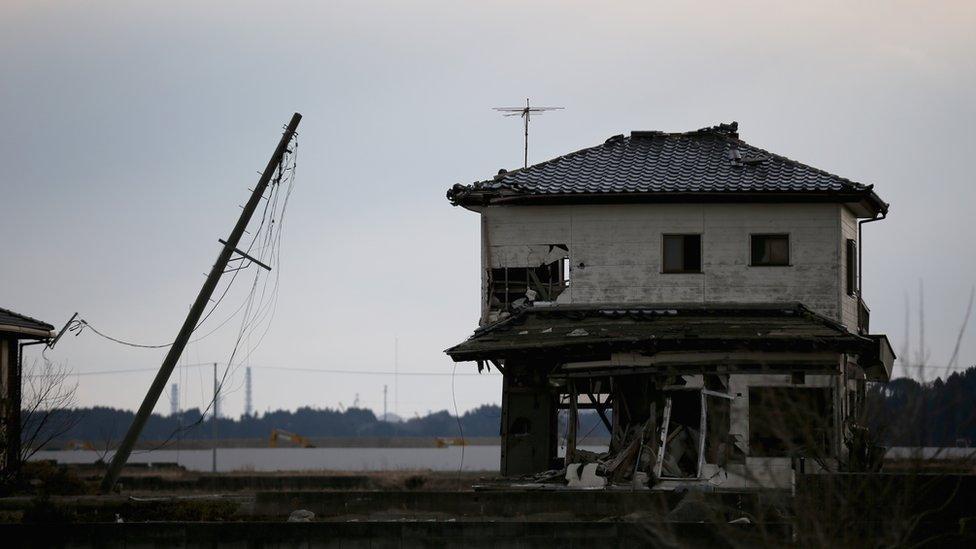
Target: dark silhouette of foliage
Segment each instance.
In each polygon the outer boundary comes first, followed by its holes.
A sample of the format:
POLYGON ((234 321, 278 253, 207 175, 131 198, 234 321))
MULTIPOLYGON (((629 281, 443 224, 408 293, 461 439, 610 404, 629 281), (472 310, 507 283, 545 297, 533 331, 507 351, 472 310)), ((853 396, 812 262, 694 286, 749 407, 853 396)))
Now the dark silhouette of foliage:
MULTIPOLYGON (((360 408, 350 408, 343 410, 303 407, 293 411, 278 410, 259 416, 244 416, 235 419, 221 417, 218 421, 218 434, 221 439, 267 438, 274 428, 298 433, 307 437, 459 437, 457 419, 445 410, 395 423, 380 421, 372 410, 360 408)), ((133 412, 105 407, 68 409, 61 412, 70 416, 74 426, 59 438, 60 441, 74 440, 91 442, 97 446, 107 441, 117 441, 133 419, 133 412)), ((178 415, 163 416, 153 413, 143 430, 142 440, 159 440, 176 439, 176 432, 182 439, 207 439, 211 437, 211 426, 209 418, 201 423, 201 410, 193 408, 178 415)), ((465 436, 495 436, 499 435, 500 409, 497 405, 485 405, 462 414, 461 423, 465 436)))
POLYGON ((961 372, 954 372, 945 379, 938 378, 928 384, 901 377, 883 385, 879 384, 870 388, 867 395, 867 420, 879 435, 883 443, 890 446, 946 446, 971 445, 976 440, 976 365, 961 372))
MULTIPOLYGON (((945 446, 968 445, 976 441, 976 365, 966 370, 924 384, 904 377, 870 387, 867 396, 866 419, 886 446, 945 446)), ((293 411, 278 410, 258 416, 219 419, 218 430, 220 438, 229 439, 267 438, 274 428, 300 433, 307 437, 455 437, 460 435, 455 417, 447 411, 434 412, 395 423, 380 421, 372 410, 360 408, 336 409, 303 407, 293 411)), ((104 407, 63 410, 65 422, 74 426, 58 440, 90 441, 95 444, 118 440, 132 421, 133 412, 104 407)), ((182 439, 206 439, 211 437, 210 421, 200 422, 201 410, 189 409, 176 416, 152 415, 143 432, 143 440, 165 440, 178 431, 182 439)), ((482 437, 499 435, 501 411, 498 405, 484 405, 461 415, 464 436, 482 437)), ((585 410, 581 415, 581 431, 598 438, 608 436, 595 413, 585 410)))

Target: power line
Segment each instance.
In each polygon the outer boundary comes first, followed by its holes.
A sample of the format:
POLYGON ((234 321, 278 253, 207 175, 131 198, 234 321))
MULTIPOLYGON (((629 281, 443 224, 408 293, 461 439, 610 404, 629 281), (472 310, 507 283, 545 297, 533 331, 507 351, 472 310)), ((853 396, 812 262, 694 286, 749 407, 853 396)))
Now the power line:
MULTIPOLYGON (((251 366, 255 368, 275 370, 317 373, 339 374, 350 375, 380 375, 391 376, 395 375, 400 376, 452 376, 452 372, 416 372, 372 371, 350 370, 328 369, 275 366, 251 366)), ((477 376, 486 374, 472 373, 461 373, 456 376, 477 376)))
MULTIPOLYGON (((271 197, 267 197, 260 222, 245 252, 250 255, 259 238, 264 237, 264 245, 258 248, 262 260, 268 247, 273 247, 270 256, 276 257, 277 246, 280 242, 280 223, 284 216, 287 200, 293 186, 297 161, 298 137, 297 131, 293 136, 292 147, 286 153, 289 157, 290 165, 285 167, 283 162, 279 164, 277 174, 271 185, 272 189, 271 197), (280 213, 277 212, 278 190, 285 173, 290 173, 287 180, 288 190, 280 213), (279 224, 278 231, 274 231, 274 227, 268 230, 264 230, 270 212, 272 226, 277 213, 279 224)), ((78 336, 87 328, 97 335, 107 340, 129 347, 149 349, 159 349, 171 347, 173 343, 159 344, 138 343, 109 335, 97 329, 87 319, 79 318, 69 324, 68 330, 78 336)), ((195 333, 212 316, 229 292, 241 270, 250 264, 231 270, 232 275, 225 288, 196 325, 191 333, 195 333)), ((191 340, 190 343, 198 342, 210 336, 236 316, 253 297, 253 293, 230 315, 201 337, 191 340)), ((240 259, 243 263, 243 258, 236 258, 231 261, 240 259)), ((276 291, 278 277, 276 272, 276 291)))
MULTIPOLYGON (((421 377, 428 376, 435 377, 452 376, 451 372, 434 372, 430 371, 412 372, 371 370, 357 370, 322 368, 306 367, 270 366, 250 365, 249 368, 268 370, 300 372, 301 373, 314 373, 348 375, 385 376, 408 376, 421 377)), ((138 373, 157 371, 156 367, 147 367, 116 370, 101 370, 85 372, 73 372, 66 374, 72 376, 91 376, 138 373)), ((954 369, 959 372, 963 371, 976 365, 967 367, 954 365, 927 365, 920 368, 910 365, 909 369, 922 371, 933 370, 945 370, 954 369)), ((213 362, 182 364, 182 367, 188 368, 211 367, 213 362)), ((457 376, 477 376, 492 375, 491 373, 458 373, 457 376)), ((45 377, 45 374, 31 374, 24 377, 45 377)))
MULTIPOLYGON (((329 369, 323 368, 276 366, 264 366, 252 365, 248 367, 256 369, 310 373, 349 375, 384 376, 391 376, 436 377, 451 376, 452 372, 433 372, 429 371, 415 372, 403 372, 368 370, 329 369)), ((154 367, 114 370, 104 370, 84 372, 73 372, 66 375, 77 376, 91 376, 125 374, 150 372, 159 370, 154 367)), ((213 361, 205 363, 187 364, 181 365, 186 368, 212 367, 213 361)), ((456 376, 482 376, 491 374, 467 373, 460 373, 456 376)), ((37 374, 24 377, 45 377, 45 374, 37 374)))
MULTIPOLYGON (((250 317, 258 284, 262 271, 257 269, 247 298, 229 319, 234 317, 243 307, 244 311, 240 329, 222 375, 218 383, 216 373, 218 363, 214 363, 214 396, 204 409, 199 419, 190 425, 177 428, 159 445, 147 451, 156 450, 167 446, 174 436, 190 431, 202 424, 203 419, 212 408, 216 417, 218 404, 217 395, 223 394, 224 385, 232 371, 236 372, 234 361, 243 339, 248 336, 263 322, 269 311, 272 313, 258 342, 246 352, 244 360, 258 347, 269 330, 274 311, 276 307, 280 275, 280 254, 281 230, 287 205, 294 183, 297 164, 298 140, 298 132, 292 132, 291 148, 286 147, 283 155, 277 165, 276 172, 269 184, 272 190, 270 197, 265 197, 266 201, 260 224, 246 252, 249 255, 267 221, 269 230, 264 231, 264 245, 259 248, 258 260, 264 263, 274 263, 275 280, 270 297, 266 303, 264 298, 270 276, 265 278, 255 315, 250 317), (281 211, 277 209, 282 179, 288 184, 281 211), (275 228, 276 216, 279 222, 275 228)), ((232 270, 234 274, 227 288, 217 301, 212 309, 194 329, 194 331, 204 322, 220 303, 243 266, 232 270)))

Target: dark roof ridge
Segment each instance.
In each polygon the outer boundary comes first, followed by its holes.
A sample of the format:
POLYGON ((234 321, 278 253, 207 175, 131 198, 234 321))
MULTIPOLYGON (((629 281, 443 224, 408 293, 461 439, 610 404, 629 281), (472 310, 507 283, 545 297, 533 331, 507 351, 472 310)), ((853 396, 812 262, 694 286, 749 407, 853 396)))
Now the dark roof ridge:
POLYGON ((631 131, 630 137, 640 138, 655 137, 659 136, 666 137, 685 137, 698 136, 706 134, 711 134, 722 137, 738 137, 738 121, 733 121, 729 123, 722 123, 712 126, 705 127, 695 130, 680 132, 668 132, 661 130, 635 130, 631 131))

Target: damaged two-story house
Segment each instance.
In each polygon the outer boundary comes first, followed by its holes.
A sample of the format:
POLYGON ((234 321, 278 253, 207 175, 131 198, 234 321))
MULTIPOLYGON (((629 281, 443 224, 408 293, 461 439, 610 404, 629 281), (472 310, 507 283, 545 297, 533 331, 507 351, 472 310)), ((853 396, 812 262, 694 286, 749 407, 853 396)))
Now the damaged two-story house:
POLYGON ((700 482, 730 489, 784 484, 798 463, 808 471, 856 469, 863 460, 863 431, 858 422, 867 382, 888 380, 894 356, 886 336, 869 334, 869 311, 861 297, 860 273, 862 224, 884 218, 889 207, 872 188, 754 147, 739 139, 736 122, 684 133, 641 131, 611 137, 601 144, 468 185, 457 184, 446 193, 451 203, 481 214, 482 308, 479 325, 470 338, 446 351, 454 361, 471 361, 503 372, 501 473, 508 476, 527 476, 575 464, 589 464, 604 483, 644 482, 662 490, 700 482), (608 449, 597 454, 579 448, 579 410, 594 409, 611 435, 608 449), (559 434, 560 414, 568 424, 565 440, 559 434))

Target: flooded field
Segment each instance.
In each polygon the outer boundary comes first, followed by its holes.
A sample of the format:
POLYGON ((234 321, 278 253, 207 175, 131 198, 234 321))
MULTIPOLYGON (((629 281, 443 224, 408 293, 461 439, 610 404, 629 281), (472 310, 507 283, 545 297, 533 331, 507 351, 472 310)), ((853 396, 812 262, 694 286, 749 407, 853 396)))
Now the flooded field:
MULTIPOLYGON (((246 471, 309 471, 320 470, 343 471, 393 471, 400 470, 469 471, 498 471, 500 464, 500 447, 496 445, 435 448, 222 448, 217 450, 217 472, 246 471)), ((210 471, 212 467, 212 449, 181 450, 167 449, 148 451, 133 451, 129 463, 177 463, 192 471, 210 471)), ((33 456, 32 460, 55 460, 61 463, 94 463, 101 456, 100 452, 81 450, 42 451, 33 456)), ((111 459, 111 451, 105 459, 111 459)))
MULTIPOLYGON (((426 469, 440 471, 461 470, 474 471, 498 470, 500 461, 500 446, 470 446, 463 448, 463 464, 461 447, 431 448, 222 448, 217 450, 217 472, 244 471, 303 471, 322 470, 345 471, 373 471, 426 469)), ((133 451, 129 463, 177 463, 192 471, 210 471, 212 467, 212 450, 203 449, 185 450, 133 451)), ((42 451, 33 456, 35 460, 56 460, 61 463, 93 463, 101 456, 99 452, 79 450, 75 451, 42 451)), ((106 459, 112 458, 110 452, 106 459)))

